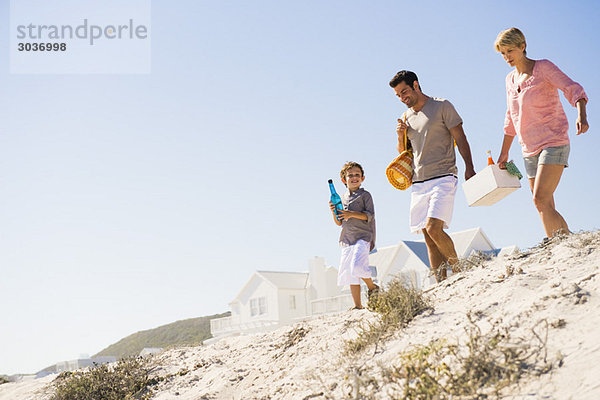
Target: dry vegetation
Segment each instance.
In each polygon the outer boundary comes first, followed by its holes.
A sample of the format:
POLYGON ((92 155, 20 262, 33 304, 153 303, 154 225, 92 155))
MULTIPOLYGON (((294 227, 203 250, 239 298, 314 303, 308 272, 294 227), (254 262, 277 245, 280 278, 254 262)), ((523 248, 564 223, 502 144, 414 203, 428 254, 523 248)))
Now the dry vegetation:
MULTIPOLYGON (((507 321, 504 316, 494 319, 481 310, 466 314, 464 333, 441 334, 428 343, 402 348, 382 359, 377 357, 388 352, 390 343, 402 337, 404 331, 418 315, 425 313, 434 314, 431 298, 434 292, 423 292, 407 286, 402 280, 395 280, 369 302, 368 307, 376 316, 345 321, 358 330, 356 337, 346 342, 334 369, 318 369, 310 372, 310 393, 302 398, 374 400, 387 399, 484 399, 499 398, 530 378, 539 377, 562 366, 563 356, 559 353, 548 356, 548 337, 551 330, 564 328, 567 323, 564 318, 532 319, 525 329, 515 330, 515 320, 507 321)), ((165 375, 150 367, 150 361, 138 358, 123 360, 113 366, 102 365, 85 371, 61 374, 55 382, 55 394, 52 400, 95 400, 150 399, 158 384, 180 380, 182 376, 213 365, 217 362, 198 363, 192 368, 165 375)), ((518 274, 527 278, 526 263, 544 265, 554 249, 566 237, 554 237, 529 250, 507 257, 501 270, 497 269, 489 284, 495 285, 518 274), (502 279, 497 278, 497 272, 503 272, 502 279)), ((271 361, 294 360, 306 340, 316 333, 311 324, 303 323, 292 327, 274 343, 265 347, 271 361)), ((550 287, 551 291, 532 305, 532 311, 541 309, 540 303, 554 297, 558 299, 567 298, 575 304, 584 304, 590 294, 572 282, 558 291, 560 282, 550 287)), ((570 236, 564 244, 578 255, 587 256, 600 247, 600 234, 584 233, 570 236)), ((488 268, 489 255, 479 253, 461 261, 457 267, 461 271, 438 288, 446 290, 475 269, 488 268)), ((596 271, 577 281, 580 285, 591 280, 597 275, 596 271)), ((524 318, 535 315, 524 309, 524 318)), ((234 382, 243 382, 242 376, 234 382)))
MULTIPOLYGON (((378 320, 361 328, 356 339, 346 342, 346 355, 350 357, 351 366, 346 369, 351 372, 346 378, 346 393, 349 399, 372 399, 381 398, 381 390, 385 390, 385 398, 398 399, 476 399, 499 398, 502 389, 517 382, 525 375, 541 375, 562 364, 562 356, 558 355, 552 360, 547 358, 546 345, 549 325, 546 320, 541 320, 529 333, 528 337, 513 337, 508 327, 502 327, 499 320, 483 333, 471 314, 467 313, 469 327, 462 341, 457 338, 447 338, 431 341, 428 345, 419 346, 399 355, 393 366, 379 366, 377 373, 358 356, 371 347, 376 353, 381 343, 404 328, 419 314, 433 308, 422 292, 408 287, 397 279, 369 305, 371 309, 380 314, 378 320)), ((484 254, 477 254, 460 263, 462 272, 482 265, 490 258, 484 254)))
POLYGON ((458 398, 481 399, 500 396, 502 389, 515 383, 526 374, 539 375, 548 372, 563 361, 559 358, 552 362, 547 359, 546 348, 547 322, 542 320, 532 332, 529 338, 513 338, 508 329, 496 325, 484 334, 468 315, 471 327, 467 330, 466 343, 460 343, 456 339, 453 344, 448 340, 437 340, 400 355, 395 366, 382 369, 383 382, 387 385, 387 389, 392 398, 421 399, 454 399, 458 398))
POLYGON ((151 369, 147 359, 139 358, 126 358, 113 365, 102 364, 82 371, 61 373, 53 383, 56 390, 52 400, 141 400, 150 398, 149 387, 157 382, 149 377, 151 369))
POLYGON ((382 341, 398 330, 403 328, 415 318, 419 314, 431 308, 430 304, 423 296, 422 292, 406 285, 400 279, 392 281, 385 291, 369 300, 368 308, 373 311, 377 312, 380 316, 377 321, 373 323, 369 323, 361 329, 356 339, 347 342, 347 353, 351 354, 360 352, 373 345, 375 346, 382 341))

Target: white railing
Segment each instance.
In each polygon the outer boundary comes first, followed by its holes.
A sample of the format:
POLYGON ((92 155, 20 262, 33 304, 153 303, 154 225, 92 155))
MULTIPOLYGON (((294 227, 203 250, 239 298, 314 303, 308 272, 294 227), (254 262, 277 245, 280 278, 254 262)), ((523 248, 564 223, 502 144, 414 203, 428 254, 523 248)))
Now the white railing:
POLYGON ((234 318, 230 316, 230 317, 219 318, 210 320, 211 333, 214 337, 227 334, 257 332, 280 325, 278 321, 268 320, 257 320, 253 321, 239 322, 238 318, 234 318))
POLYGON ((220 334, 228 332, 231 328, 233 324, 232 323, 233 318, 230 315, 229 317, 225 317, 213 319, 210 320, 210 329, 212 336, 216 336, 220 334))
MULTIPOLYGON (((240 322, 238 317, 229 316, 210 320, 210 329, 213 337, 244 333, 250 333, 264 331, 271 329, 275 327, 285 325, 273 320, 260 320, 240 322)), ((310 310, 311 314, 297 319, 299 320, 310 319, 312 316, 337 313, 346 311, 353 307, 354 303, 350 294, 346 294, 332 297, 313 300, 310 305, 310 310)), ((367 300, 365 290, 362 294, 362 300, 363 306, 367 304, 367 300)))
MULTIPOLYGON (((332 297, 319 299, 311 301, 311 314, 315 315, 335 313, 346 311, 355 305, 350 294, 343 295, 332 297)), ((363 305, 366 304, 366 296, 362 292, 362 299, 363 305)))

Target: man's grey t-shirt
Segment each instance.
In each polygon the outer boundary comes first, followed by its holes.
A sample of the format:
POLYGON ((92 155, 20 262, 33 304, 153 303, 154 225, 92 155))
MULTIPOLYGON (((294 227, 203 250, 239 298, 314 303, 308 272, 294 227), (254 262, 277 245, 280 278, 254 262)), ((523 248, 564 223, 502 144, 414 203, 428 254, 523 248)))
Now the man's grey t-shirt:
POLYGON ((462 119, 449 101, 441 98, 430 97, 420 111, 416 112, 409 108, 406 113, 407 135, 413 149, 414 161, 413 183, 451 174, 457 175, 456 158, 454 147, 454 142, 449 130, 462 123, 462 119))
POLYGON ((352 193, 348 192, 342 194, 341 199, 344 210, 355 211, 365 213, 368 219, 366 221, 355 218, 351 218, 347 220, 342 221, 342 228, 339 241, 341 245, 355 245, 360 239, 364 240, 370 244, 370 251, 375 247, 375 229, 374 206, 371 194, 362 188, 360 188, 352 193))

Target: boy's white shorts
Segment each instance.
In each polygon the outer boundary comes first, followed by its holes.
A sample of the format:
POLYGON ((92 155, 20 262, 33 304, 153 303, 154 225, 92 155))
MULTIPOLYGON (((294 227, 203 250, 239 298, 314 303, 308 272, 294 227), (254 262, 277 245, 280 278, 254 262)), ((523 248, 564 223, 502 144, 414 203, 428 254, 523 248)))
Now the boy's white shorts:
POLYGON ((370 244, 363 240, 359 240, 355 245, 341 246, 341 256, 340 265, 338 273, 338 286, 352 285, 356 285, 360 284, 360 278, 371 278, 371 271, 369 267, 369 260, 370 244))
POLYGON ((410 228, 412 233, 421 233, 425 227, 428 218, 435 218, 444 221, 444 228, 448 228, 452 218, 455 194, 457 189, 457 178, 453 176, 446 176, 419 183, 413 183, 412 188, 410 210, 410 228))

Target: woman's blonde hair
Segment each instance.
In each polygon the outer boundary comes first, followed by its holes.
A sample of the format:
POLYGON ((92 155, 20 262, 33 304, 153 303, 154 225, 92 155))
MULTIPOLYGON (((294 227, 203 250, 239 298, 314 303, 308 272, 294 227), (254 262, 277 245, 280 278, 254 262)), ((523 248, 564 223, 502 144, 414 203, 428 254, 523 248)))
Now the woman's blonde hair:
MULTIPOLYGON (((501 31, 498 35, 495 42, 495 49, 499 52, 501 51, 501 47, 517 47, 523 44, 526 46, 526 42, 524 34, 517 28, 514 27, 501 31)), ((524 52, 526 55, 526 50, 524 52)))

